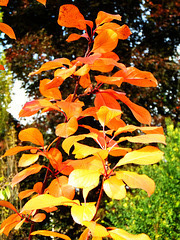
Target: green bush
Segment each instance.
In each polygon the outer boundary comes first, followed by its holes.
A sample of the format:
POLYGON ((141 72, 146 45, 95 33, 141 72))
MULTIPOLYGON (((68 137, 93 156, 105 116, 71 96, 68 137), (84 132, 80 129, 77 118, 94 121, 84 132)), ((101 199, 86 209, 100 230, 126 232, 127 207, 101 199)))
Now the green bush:
MULTIPOLYGON (((171 121, 167 120, 166 122, 167 126, 167 130, 166 134, 167 138, 167 146, 159 146, 164 152, 164 159, 158 164, 151 166, 142 166, 138 167, 139 173, 148 175, 150 177, 156 182, 156 189, 154 193, 151 197, 148 197, 146 192, 142 190, 134 189, 129 190, 126 198, 121 201, 113 201, 108 204, 103 222, 119 227, 137 234, 143 232, 149 235, 152 240, 175 240, 180 239, 180 183, 179 185, 180 177, 180 152, 179 148, 180 144, 180 130, 179 125, 175 128, 171 121), (126 228, 123 228, 125 224, 126 228)), ((134 166, 130 166, 129 168, 134 168, 134 166)))

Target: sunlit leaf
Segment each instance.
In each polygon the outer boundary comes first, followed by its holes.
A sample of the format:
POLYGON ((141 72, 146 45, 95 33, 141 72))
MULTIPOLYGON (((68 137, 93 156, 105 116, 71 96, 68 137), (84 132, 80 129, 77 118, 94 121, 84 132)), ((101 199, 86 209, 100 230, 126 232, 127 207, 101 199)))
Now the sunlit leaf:
POLYGON ((87 238, 89 234, 89 229, 87 227, 82 233, 80 236, 79 240, 87 240, 87 238))
POLYGON ((105 227, 102 226, 102 225, 95 223, 97 222, 89 221, 84 221, 83 224, 84 225, 89 228, 90 231, 93 237, 107 237, 109 234, 105 227))
POLYGON ((58 88, 59 87, 54 88, 50 88, 50 89, 46 87, 49 82, 50 84, 51 80, 47 79, 44 79, 40 81, 40 84, 39 89, 42 95, 48 98, 59 99, 63 98, 62 97, 60 92, 58 88))
POLYGON ((74 73, 76 70, 76 65, 75 65, 71 67, 66 69, 57 69, 54 73, 54 77, 60 77, 64 79, 64 80, 69 77, 73 74, 74 74, 74 73))
POLYGON ((111 22, 112 20, 116 20, 121 21, 121 16, 118 14, 111 14, 101 11, 99 11, 97 17, 95 21, 96 22, 96 26, 98 26, 102 24, 107 22, 111 22))
POLYGON ((88 138, 92 138, 96 139, 97 138, 97 134, 93 133, 89 133, 87 134, 83 134, 75 136, 71 136, 64 140, 62 144, 62 146, 64 150, 68 155, 69 153, 69 152, 71 148, 74 144, 75 142, 85 139, 86 137, 88 138))
POLYGON ((77 28, 81 30, 85 30, 86 28, 86 23, 83 15, 82 15, 77 7, 71 4, 64 4, 66 5, 62 5, 60 8, 58 20, 58 24, 61 26, 63 26, 71 28, 77 28))
POLYGON ((120 159, 116 166, 116 167, 119 166, 126 164, 130 164, 131 163, 135 164, 146 165, 153 164, 159 162, 162 158, 163 154, 164 153, 157 148, 152 146, 147 146, 137 150, 135 150, 126 154, 122 159, 120 159))
POLYGON ((115 240, 150 240, 150 239, 146 234, 142 233, 143 234, 134 235, 125 231, 126 230, 120 229, 114 229, 109 231, 108 231, 111 237, 115 240))
POLYGON ((106 149, 110 150, 109 151, 109 154, 112 156, 123 156, 127 154, 129 152, 133 150, 130 148, 115 147, 112 148, 110 147, 106 149))
POLYGON ((24 206, 22 210, 22 212, 26 210, 34 210, 41 209, 49 207, 59 206, 60 205, 69 206, 73 206, 75 204, 79 204, 79 201, 77 200, 71 200, 67 198, 62 196, 60 197, 55 197, 48 194, 42 194, 29 200, 24 206))
POLYGON ((65 123, 60 123, 62 124, 57 125, 56 130, 56 135, 61 137, 66 138, 73 134, 77 131, 78 127, 78 123, 76 117, 71 117, 69 121, 65 123))
POLYGON ((116 199, 120 200, 126 197, 126 190, 125 185, 122 180, 117 178, 116 176, 113 176, 109 178, 110 179, 105 180, 103 184, 103 188, 105 192, 108 196, 109 197, 113 199, 116 199))
POLYGON ((79 84, 84 88, 85 88, 89 87, 91 83, 90 74, 89 73, 85 75, 80 77, 79 84))
POLYGON ((81 76, 83 76, 87 74, 90 70, 90 68, 88 64, 86 64, 83 66, 74 73, 74 75, 81 76))
POLYGON ((78 56, 77 61, 81 61, 80 62, 85 64, 89 64, 89 65, 94 63, 94 61, 95 61, 99 58, 100 58, 102 54, 100 53, 94 53, 89 56, 87 57, 79 57, 78 56))
POLYGON ((69 184, 75 187, 80 188, 92 187, 96 187, 97 186, 99 182, 100 172, 96 170, 80 169, 75 169, 74 172, 73 170, 69 176, 69 184))
POLYGON ((8 149, 5 153, 1 158, 8 156, 11 156, 16 154, 22 151, 24 151, 34 149, 39 149, 37 147, 29 146, 15 146, 15 147, 8 149))
POLYGON ((98 109, 102 106, 106 106, 110 108, 117 109, 121 110, 120 104, 118 103, 114 97, 109 94, 105 92, 106 93, 102 92, 98 92, 96 95, 94 102, 96 108, 98 109))
POLYGON ((79 224, 82 224, 83 221, 91 221, 93 218, 96 212, 96 208, 94 204, 95 203, 87 203, 82 205, 75 205, 71 207, 71 214, 75 222, 79 224))
POLYGON ((161 134, 148 134, 146 135, 141 135, 132 137, 128 137, 120 138, 119 141, 120 143, 122 138, 123 142, 124 141, 126 140, 130 142, 137 143, 142 143, 146 144, 151 143, 159 143, 166 144, 165 140, 165 136, 161 134))
POLYGON ((4 23, 0 23, 0 31, 4 32, 4 33, 10 37, 12 39, 16 39, 15 33, 14 32, 12 28, 8 25, 4 23))
POLYGON ((117 179, 121 179, 131 188, 139 188, 145 190, 147 192, 149 197, 154 193, 155 188, 155 184, 153 180, 147 176, 145 175, 141 175, 134 172, 124 171, 120 171, 116 172, 117 179))
POLYGON ((118 37, 116 33, 112 30, 111 29, 107 29, 102 32, 95 38, 93 47, 92 52, 97 53, 103 53, 110 52, 115 48, 116 48, 118 41, 118 37))
POLYGON ((40 69, 29 74, 29 76, 36 74, 38 74, 42 72, 43 71, 45 71, 55 69, 63 66, 63 64, 70 65, 70 60, 66 58, 58 58, 60 59, 55 59, 55 60, 44 63, 40 68, 40 69))
POLYGON ((63 234, 61 234, 59 233, 46 230, 37 230, 39 231, 35 231, 30 234, 32 235, 36 235, 49 236, 56 237, 67 240, 71 240, 69 237, 63 234))
POLYGON ((156 87, 157 85, 157 81, 153 75, 152 73, 145 71, 138 70, 137 68, 133 67, 129 67, 125 70, 121 70, 114 74, 114 77, 120 77, 124 79, 123 81, 137 86, 144 87, 156 87))
POLYGON ((106 150, 102 150, 104 149, 97 148, 82 144, 75 142, 77 143, 74 143, 75 150, 74 148, 73 154, 75 154, 75 158, 80 159, 80 158, 84 158, 90 155, 96 155, 98 154, 107 156, 108 155, 108 151, 106 150))
POLYGON ((11 215, 6 219, 2 222, 1 227, 0 234, 3 233, 7 236, 8 236, 10 231, 21 221, 21 217, 17 214, 13 214, 11 215))
POLYGON ((15 212, 17 212, 16 208, 9 202, 4 200, 3 200, 1 201, 0 202, 0 206, 9 208, 10 209, 14 211, 15 212))
POLYGON ((37 213, 32 219, 31 217, 31 221, 36 222, 42 222, 46 217, 47 216, 43 213, 37 213))
POLYGON ((25 167, 30 165, 34 163, 38 160, 39 156, 39 154, 23 154, 20 159, 18 165, 20 167, 25 167))
POLYGON ((48 188, 48 190, 49 194, 55 197, 58 197, 63 196, 69 199, 73 199, 75 194, 75 188, 72 186, 68 184, 68 178, 65 176, 60 176, 60 177, 53 180, 50 184, 48 188))
POLYGON ((27 177, 33 174, 35 174, 39 172, 43 166, 44 165, 33 164, 35 165, 33 165, 28 168, 27 168, 20 172, 15 175, 12 180, 12 184, 11 184, 13 188, 17 183, 18 183, 25 179, 27 177))
POLYGON ((21 130, 18 136, 18 138, 22 141, 29 141, 37 145, 44 146, 44 142, 42 133, 36 128, 26 128, 28 129, 21 130))
POLYGON ((118 109, 113 109, 106 106, 101 106, 97 113, 97 116, 99 121, 102 126, 106 126, 110 120, 111 121, 114 118, 121 115, 122 113, 122 111, 118 109))

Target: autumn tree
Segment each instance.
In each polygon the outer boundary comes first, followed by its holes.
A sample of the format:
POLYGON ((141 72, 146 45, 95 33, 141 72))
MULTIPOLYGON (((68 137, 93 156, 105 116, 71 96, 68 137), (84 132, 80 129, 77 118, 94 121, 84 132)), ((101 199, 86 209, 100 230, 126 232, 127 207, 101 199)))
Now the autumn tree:
MULTIPOLYGON (((12 187, 33 175, 45 171, 43 178, 34 183, 32 189, 27 189, 19 193, 19 198, 23 200, 28 199, 19 211, 8 201, 0 201, 0 205, 11 209, 14 213, 7 218, 1 225, 0 233, 8 236, 13 228, 18 229, 24 224, 30 224, 28 239, 32 239, 34 235, 51 236, 67 240, 71 239, 65 234, 44 229, 36 230, 36 223, 44 221, 48 214, 57 211, 61 206, 69 208, 73 220, 83 228, 79 240, 111 238, 109 239, 126 239, 149 240, 150 238, 144 233, 134 235, 115 227, 105 227, 98 223, 100 217, 99 210, 103 200, 102 195, 106 194, 108 198, 120 200, 126 197, 127 188, 139 188, 147 192, 149 197, 153 194, 155 187, 154 181, 146 175, 142 175, 135 172, 126 171, 123 167, 128 164, 143 165, 149 165, 159 162, 164 153, 155 146, 148 146, 152 143, 166 143, 162 127, 151 126, 151 114, 144 108, 131 101, 125 92, 120 91, 121 84, 127 87, 131 85, 148 88, 157 86, 157 79, 149 72, 140 70, 133 66, 127 67, 121 62, 118 55, 113 51, 117 46, 119 41, 126 40, 132 33, 126 24, 121 24, 121 16, 103 11, 98 12, 94 22, 86 19, 75 5, 65 4, 59 8, 58 22, 60 26, 73 29, 67 40, 70 44, 82 38, 86 41, 86 50, 84 55, 70 58, 60 57, 43 63, 41 67, 28 74, 32 77, 38 75, 42 75, 39 86, 41 97, 26 103, 19 114, 20 118, 31 116, 38 112, 45 113, 50 111, 58 113, 60 121, 55 127, 55 134, 52 141, 48 142, 38 128, 31 127, 21 130, 17 138, 23 143, 6 151, 2 158, 24 152, 20 158, 17 166, 24 168, 12 178, 12 187), (127 106, 138 123, 137 125, 128 124, 122 110, 123 104, 127 106), (67 92, 63 93, 61 87, 68 80, 74 87, 71 93, 67 92), (44 71, 50 71, 52 79, 42 77, 44 71), (94 106, 89 106, 85 100, 91 96, 94 106), (95 198, 91 202, 89 196, 93 192, 95 198), (82 122, 90 117, 91 123, 82 122), (74 32, 74 28, 80 31, 74 32)), ((12 38, 16 38, 11 27, 0 23, 0 29, 12 38)), ((45 4, 45 0, 38 1, 45 4)))

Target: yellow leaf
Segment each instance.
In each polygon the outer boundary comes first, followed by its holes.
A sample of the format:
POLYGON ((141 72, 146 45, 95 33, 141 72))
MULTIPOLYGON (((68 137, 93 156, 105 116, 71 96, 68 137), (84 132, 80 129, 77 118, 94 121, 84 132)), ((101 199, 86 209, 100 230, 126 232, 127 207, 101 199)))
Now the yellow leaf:
POLYGON ((154 192, 155 188, 155 184, 153 180, 147 176, 145 175, 140 175, 134 172, 123 171, 119 171, 115 173, 118 179, 122 179, 130 188, 139 188, 145 190, 148 194, 149 198, 154 192))
POLYGON ((117 199, 120 200, 126 197, 126 190, 125 185, 122 180, 117 178, 116 176, 113 176, 108 179, 104 181, 103 188, 105 192, 108 196, 109 197, 113 199, 117 199))
POLYGON ((146 144, 153 143, 161 143, 166 144, 165 140, 165 136, 161 134, 149 134, 145 135, 141 135, 132 137, 128 137, 120 138, 119 141, 120 143, 122 139, 124 141, 126 140, 130 142, 137 143, 142 143, 146 144))
POLYGON ((71 240, 69 237, 63 234, 61 234, 59 233, 46 230, 37 230, 39 231, 35 231, 30 234, 32 235, 36 235, 49 236, 56 237, 66 240, 71 240))
POLYGON ((75 158, 80 159, 80 158, 84 158, 90 155, 98 155, 102 156, 103 159, 108 156, 108 152, 109 151, 98 148, 92 147, 82 144, 75 142, 74 144, 74 148, 75 148, 73 152, 74 155, 75 153, 75 158))
POLYGON ((86 64, 83 66, 74 73, 74 75, 81 76, 83 76, 87 74, 90 70, 89 64, 86 64))
POLYGON ((62 196, 58 197, 55 197, 48 194, 43 194, 29 200, 24 206, 21 212, 25 211, 26 210, 34 210, 46 208, 51 207, 62 205, 67 206, 73 206, 74 204, 78 204, 79 206, 79 201, 77 200, 71 200, 67 198, 62 196))
POLYGON ((84 221, 83 224, 84 225, 89 228, 90 231, 93 237, 107 237, 109 234, 105 227, 102 226, 102 225, 95 223, 97 222, 89 221, 84 221))
POLYGON ((12 180, 12 184, 11 184, 13 188, 17 183, 18 183, 25 179, 27 177, 33 174, 35 174, 39 172, 43 166, 44 165, 33 164, 35 165, 33 165, 28 168, 27 168, 20 172, 15 175, 12 180))
POLYGON ((112 30, 111 29, 107 29, 102 32, 95 38, 93 47, 92 52, 97 53, 103 53, 110 52, 115 48, 116 48, 118 41, 118 37, 116 33, 112 30))
POLYGON ((30 165, 34 163, 38 160, 39 156, 39 154, 23 154, 20 159, 19 162, 18 166, 21 167, 25 167, 30 165))
POLYGON ((56 135, 61 137, 66 138, 73 134, 77 131, 78 127, 78 123, 76 117, 71 117, 69 121, 66 123, 62 123, 58 125, 57 124, 56 131, 56 135))
POLYGON ((25 129, 21 131, 20 132, 18 136, 18 138, 22 141, 29 141, 37 145, 44 146, 44 142, 42 133, 36 128, 27 128, 29 129, 25 129))
POLYGON ((109 231, 108 231, 111 237, 115 240, 150 240, 150 238, 145 234, 144 233, 136 235, 131 234, 122 229, 114 229, 109 231))
POLYGON ((160 161, 161 160, 164 153, 157 148, 152 146, 147 146, 137 150, 135 150, 131 152, 126 154, 122 159, 120 159, 116 166, 117 167, 123 165, 132 163, 134 164, 147 165, 156 163, 160 161))
POLYGON ((66 69, 57 69, 54 73, 54 77, 62 77, 64 80, 69 77, 73 74, 74 74, 74 73, 76 70, 76 66, 75 65, 71 67, 66 69))
POLYGON ((16 38, 15 34, 12 28, 8 25, 4 23, 0 23, 0 31, 2 31, 3 32, 11 38, 13 39, 17 39, 16 38))
POLYGON ((81 206, 75 205, 71 207, 71 214, 75 222, 79 224, 82 224, 83 221, 91 221, 93 218, 96 212, 96 208, 94 204, 90 203, 86 203, 86 204, 81 206))
POLYGON ((101 174, 99 171, 92 170, 86 169, 76 169, 72 171, 69 176, 69 184, 75 187, 80 188, 94 187, 95 188, 99 183, 99 178, 101 174))
POLYGON ((106 106, 101 106, 97 113, 97 116, 99 121, 102 126, 105 126, 106 125, 114 118, 121 115, 122 113, 122 111, 118 109, 113 109, 106 106))

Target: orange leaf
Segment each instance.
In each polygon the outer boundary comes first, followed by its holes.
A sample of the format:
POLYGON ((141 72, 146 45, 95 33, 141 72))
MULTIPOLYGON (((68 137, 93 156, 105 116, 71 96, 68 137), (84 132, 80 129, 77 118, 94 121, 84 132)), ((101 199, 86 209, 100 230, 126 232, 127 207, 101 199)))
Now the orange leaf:
POLYGON ((71 28, 77 28, 81 30, 85 30, 86 28, 86 22, 83 15, 82 15, 77 7, 71 4, 64 4, 66 5, 62 5, 60 8, 58 20, 58 24, 61 26, 63 26, 71 28))
POLYGON ((0 65, 0 70, 5 70, 4 66, 2 65, 0 65))
POLYGON ((69 237, 63 234, 61 234, 59 233, 46 230, 37 230, 39 231, 35 231, 30 234, 32 235, 36 235, 49 236, 56 237, 67 240, 71 240, 69 237))
POLYGON ((34 193, 34 190, 33 189, 29 189, 27 190, 21 191, 18 195, 18 196, 21 200, 28 197, 34 193))
POLYGON ((108 150, 109 150, 109 154, 112 156, 123 156, 127 154, 129 152, 133 150, 130 148, 126 148, 116 147, 112 147, 114 148, 109 147, 108 150))
POLYGON ((27 129, 21 130, 18 136, 18 138, 22 141, 29 141, 37 145, 44 146, 44 142, 42 133, 36 128, 29 128, 27 129))
POLYGON ((19 114, 19 117, 24 117, 31 116, 35 114, 40 110, 43 108, 54 108, 56 110, 60 110, 52 104, 49 100, 44 99, 40 99, 38 100, 34 100, 30 102, 27 102, 23 107, 19 114))
POLYGON ((106 106, 110 108, 121 110, 120 104, 116 101, 115 97, 114 97, 109 94, 105 92, 105 93, 100 91, 100 92, 97 93, 94 101, 95 106, 98 110, 101 106, 106 106))
POLYGON ((31 166, 30 167, 25 169, 14 176, 12 180, 12 184, 11 184, 13 188, 17 183, 18 183, 25 179, 27 177, 33 174, 35 174, 39 172, 43 166, 41 165, 35 164, 31 166))
POLYGON ((62 102, 57 102, 57 106, 59 107, 65 112, 68 119, 74 117, 72 116, 76 117, 80 117, 78 116, 80 115, 82 111, 82 107, 84 106, 84 103, 80 101, 70 102, 64 101, 60 101, 62 102))
POLYGON ((114 74, 114 77, 119 77, 123 78, 123 81, 137 86, 144 87, 156 87, 157 85, 157 81, 154 77, 152 73, 145 71, 141 71, 134 67, 129 67, 124 70, 121 70, 114 74))
POLYGON ((75 34, 77 33, 73 33, 71 34, 70 34, 68 38, 67 37, 66 41, 69 42, 75 41, 81 38, 82 36, 83 38, 83 35, 75 34))
POLYGON ((111 52, 117 46, 118 42, 118 37, 116 33, 112 30, 111 29, 107 29, 102 32, 95 38, 93 47, 92 52, 97 53, 102 53, 111 52))
POLYGON ((56 148, 52 148, 47 152, 49 153, 46 153, 47 158, 49 159, 51 164, 53 168, 57 170, 60 169, 62 161, 62 155, 60 151, 56 148))
POLYGON ((39 149, 37 147, 29 146, 18 146, 14 147, 10 149, 9 148, 1 158, 8 156, 14 155, 18 153, 19 152, 28 150, 33 149, 39 149))
POLYGON ((34 163, 38 160, 39 156, 39 154, 23 154, 20 159, 19 162, 18 166, 21 167, 25 167, 30 165, 34 163))
POLYGON ((98 26, 102 24, 107 22, 111 22, 112 20, 116 20, 121 21, 121 16, 118 14, 111 14, 101 11, 99 11, 97 17, 95 21, 96 22, 96 26, 98 26))
POLYGON ((115 240, 151 240, 146 234, 142 233, 143 234, 134 235, 125 231, 126 230, 120 229, 115 229, 108 231, 111 237, 115 240))
POLYGON ((36 74, 38 74, 42 72, 43 71, 51 70, 57 68, 64 66, 63 65, 63 64, 70 65, 70 60, 66 58, 58 58, 60 59, 55 59, 55 60, 44 63, 40 68, 40 69, 29 74, 29 76, 36 74))
POLYGON ((79 224, 82 224, 83 221, 91 221, 93 218, 96 212, 96 208, 94 204, 95 203, 87 203, 82 205, 75 205, 71 207, 71 214, 74 221, 79 224))
POLYGON ((42 182, 38 182, 34 185, 33 190, 39 194, 43 193, 42 192, 43 183, 42 182))
POLYGON ((90 86, 91 84, 90 74, 89 73, 85 75, 80 77, 79 84, 84 88, 86 88, 90 86))
POLYGON ((2 31, 3 32, 11 38, 13 39, 17 39, 16 38, 15 34, 12 28, 8 25, 4 23, 0 23, 0 31, 2 31))
POLYGON ((0 0, 0 6, 7 6, 7 5, 9 1, 10 0, 0 0))
POLYGON ((47 216, 43 213, 37 213, 32 219, 31 217, 31 221, 36 222, 42 222, 46 217, 47 216))
POLYGON ((119 87, 120 87, 123 80, 123 78, 119 77, 112 77, 114 76, 110 77, 101 75, 97 75, 99 76, 95 76, 95 80, 99 83, 102 83, 111 84, 109 85, 113 84, 118 86, 119 87))
POLYGON ((58 88, 59 87, 49 88, 51 89, 47 88, 48 83, 51 83, 52 81, 48 79, 44 79, 40 81, 40 84, 39 89, 42 95, 48 98, 59 99, 63 98, 62 97, 60 92, 58 88))
POLYGON ((9 208, 10 209, 17 213, 17 211, 15 207, 10 203, 7 201, 2 200, 1 202, 0 200, 0 206, 9 208))
POLYGON ((77 61, 81 61, 80 62, 85 64, 89 64, 89 65, 94 63, 99 57, 101 57, 102 54, 98 53, 95 53, 87 57, 79 57, 78 56, 77 61))
POLYGON ((55 197, 58 197, 63 196, 69 199, 73 199, 75 194, 75 188, 72 186, 68 184, 68 178, 65 176, 60 176, 60 177, 55 179, 52 181, 47 189, 48 189, 49 194, 55 197))
POLYGON ((106 106, 101 106, 97 113, 97 116, 99 121, 102 126, 106 126, 110 120, 111 121, 114 118, 121 115, 122 113, 122 111, 118 109, 115 109, 109 108, 106 106))
POLYGON ((69 176, 69 184, 75 187, 80 188, 84 188, 91 187, 95 188, 99 183, 100 172, 96 170, 82 169, 74 169, 69 176))
POLYGON ((11 215, 6 219, 5 219, 1 225, 1 227, 0 234, 4 233, 7 237, 8 236, 10 231, 21 221, 21 217, 17 214, 13 214, 11 215))
POLYGON ((28 210, 34 210, 41 209, 49 207, 59 206, 60 205, 69 206, 73 206, 74 204, 79 205, 79 201, 77 200, 71 200, 67 198, 62 196, 58 197, 55 197, 48 194, 42 194, 29 200, 24 206, 22 210, 22 212, 28 210))
POLYGON ((61 137, 66 138, 73 134, 77 131, 78 127, 78 123, 76 117, 71 117, 67 123, 62 123, 58 125, 57 124, 56 131, 56 135, 61 137))
POLYGON ((105 180, 103 186, 103 188, 105 192, 110 198, 120 200, 126 197, 126 190, 125 185, 122 180, 117 178, 116 176, 114 176, 110 177, 111 178, 105 180))
POLYGON ((147 146, 137 150, 135 150, 126 154, 123 158, 119 160, 119 161, 116 165, 116 167, 121 166, 125 164, 129 164, 131 163, 135 164, 146 165, 153 164, 159 162, 162 158, 163 154, 164 153, 157 148, 152 146, 147 146))
POLYGON ((41 3, 45 6, 46 4, 46 0, 36 0, 41 3))
POLYGON ((122 179, 130 188, 139 188, 145 190, 148 194, 149 198, 154 192, 155 188, 155 184, 153 180, 147 176, 145 175, 140 175, 134 172, 123 171, 119 171, 115 173, 118 179, 122 179))

